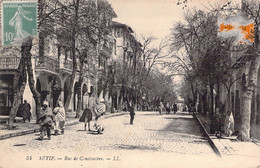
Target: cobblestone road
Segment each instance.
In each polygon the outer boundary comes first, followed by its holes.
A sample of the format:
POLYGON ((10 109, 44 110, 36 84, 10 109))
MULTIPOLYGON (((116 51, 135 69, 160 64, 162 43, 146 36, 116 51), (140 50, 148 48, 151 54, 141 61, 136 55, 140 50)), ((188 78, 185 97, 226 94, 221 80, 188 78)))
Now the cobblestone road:
POLYGON ((0 163, 7 164, 13 163, 20 167, 22 162, 25 167, 34 167, 33 162, 40 166, 53 165, 67 167, 81 166, 86 167, 97 164, 104 167, 173 167, 170 165, 177 165, 180 167, 201 167, 202 162, 205 167, 208 167, 219 159, 215 154, 204 137, 198 124, 191 115, 184 113, 165 115, 160 115, 156 112, 136 112, 134 125, 129 125, 129 115, 125 115, 106 119, 104 121, 105 129, 104 134, 98 134, 95 132, 83 131, 84 126, 82 123, 72 126, 66 128, 65 135, 53 136, 51 140, 37 141, 36 139, 40 134, 32 134, 0 141, 1 145, 1 156, 3 156, 0 163), (47 158, 42 156, 53 156, 54 161, 46 161, 47 158))

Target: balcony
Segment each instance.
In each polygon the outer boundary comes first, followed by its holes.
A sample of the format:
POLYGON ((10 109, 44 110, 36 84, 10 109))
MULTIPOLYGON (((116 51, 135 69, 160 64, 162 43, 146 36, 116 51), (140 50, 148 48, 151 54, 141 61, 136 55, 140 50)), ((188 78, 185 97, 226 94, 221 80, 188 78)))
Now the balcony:
POLYGON ((16 70, 18 68, 20 61, 20 57, 0 57, 0 70, 16 70))
POLYGON ((35 57, 35 69, 37 70, 41 69, 40 70, 48 71, 46 72, 57 74, 59 67, 59 63, 58 59, 46 56, 42 56, 40 57, 35 57))
POLYGON ((59 62, 59 70, 62 72, 72 73, 73 65, 72 61, 70 60, 60 59, 59 62))

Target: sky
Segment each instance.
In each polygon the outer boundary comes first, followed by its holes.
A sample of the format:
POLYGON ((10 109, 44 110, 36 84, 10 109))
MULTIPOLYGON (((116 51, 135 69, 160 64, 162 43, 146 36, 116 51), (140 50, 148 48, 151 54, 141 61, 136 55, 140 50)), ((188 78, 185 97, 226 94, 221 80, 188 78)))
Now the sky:
MULTIPOLYGON (((224 4, 228 2, 228 0, 188 0, 187 6, 183 11, 182 7, 185 5, 177 5, 178 0, 108 0, 118 17, 113 20, 118 22, 126 24, 132 28, 136 34, 136 37, 139 37, 143 35, 153 36, 159 39, 158 41, 163 38, 170 36, 171 29, 176 22, 183 20, 183 12, 187 9, 193 9, 191 8, 202 9, 211 8, 211 6, 217 6, 217 4, 224 4)), ((182 77, 180 76, 175 76, 172 81, 179 86, 181 85, 182 77)), ((174 88, 178 90, 178 86, 174 88)), ((233 2, 238 0, 232 0, 233 2)))
MULTIPOLYGON (((115 20, 116 21, 129 25, 136 32, 137 36, 144 35, 152 35, 158 38, 163 38, 169 36, 171 28, 175 22, 182 20, 182 14, 184 10, 182 9, 183 5, 177 5, 178 0, 108 0, 109 3, 111 3, 112 7, 118 16, 115 20)), ((214 5, 218 2, 223 4, 229 0, 188 0, 187 8, 195 7, 198 9, 204 8, 204 6, 209 6, 209 4, 214 5)))

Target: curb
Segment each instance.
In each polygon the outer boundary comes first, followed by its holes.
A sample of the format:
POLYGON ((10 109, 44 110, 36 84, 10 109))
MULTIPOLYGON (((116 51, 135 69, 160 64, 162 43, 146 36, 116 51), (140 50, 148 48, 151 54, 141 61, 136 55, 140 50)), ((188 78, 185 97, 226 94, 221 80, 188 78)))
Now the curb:
MULTIPOLYGON (((37 129, 33 129, 22 131, 15 133, 5 134, 0 136, 0 140, 2 140, 14 137, 25 135, 35 133, 40 131, 40 128, 35 128, 37 129)), ((104 116, 104 119, 124 115, 128 113, 120 113, 118 114, 112 115, 108 115, 104 116)), ((70 126, 75 125, 81 123, 78 120, 76 121, 70 122, 65 124, 65 126, 70 126)))
POLYGON ((197 119, 196 120, 200 123, 200 125, 202 128, 207 138, 210 145, 213 150, 217 155, 217 156, 222 157, 222 156, 219 150, 214 143, 210 137, 210 136, 207 131, 206 129, 200 120, 197 116, 198 115, 194 114, 193 117, 197 119))

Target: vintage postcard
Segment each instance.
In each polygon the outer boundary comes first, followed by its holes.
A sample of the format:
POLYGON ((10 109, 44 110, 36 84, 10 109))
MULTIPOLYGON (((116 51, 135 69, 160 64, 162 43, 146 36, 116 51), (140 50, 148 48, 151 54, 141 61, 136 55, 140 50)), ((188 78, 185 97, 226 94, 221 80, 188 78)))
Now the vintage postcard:
POLYGON ((1 0, 0 34, 1 43, 0 50, 0 168, 42 168, 51 167, 56 168, 89 167, 107 168, 260 168, 260 57, 259 53, 260 43, 260 5, 259 0, 83 0, 1 0))

